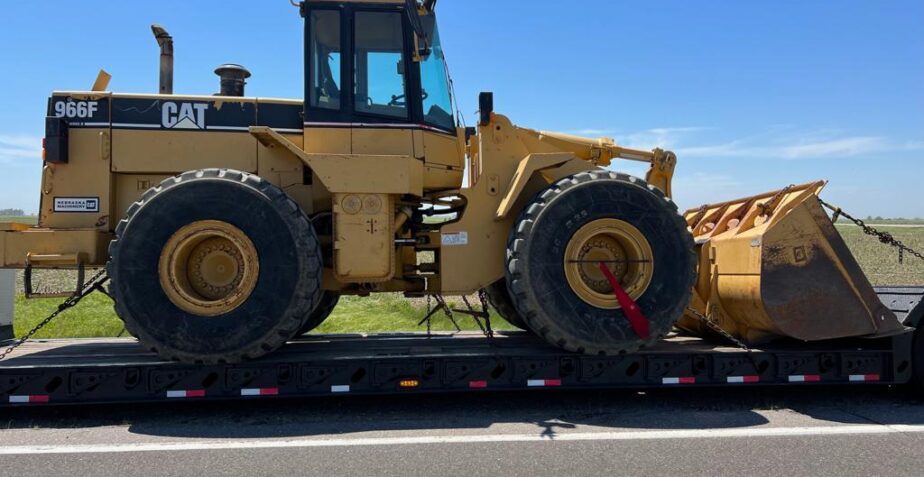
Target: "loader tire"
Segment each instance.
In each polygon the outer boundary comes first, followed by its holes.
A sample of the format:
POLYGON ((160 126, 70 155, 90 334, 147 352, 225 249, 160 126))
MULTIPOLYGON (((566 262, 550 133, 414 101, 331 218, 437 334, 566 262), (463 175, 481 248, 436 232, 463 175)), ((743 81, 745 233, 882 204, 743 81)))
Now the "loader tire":
POLYGON ((639 179, 622 174, 599 170, 580 173, 557 182, 542 192, 523 211, 514 226, 507 254, 507 281, 516 308, 531 329, 552 344, 570 351, 599 355, 628 353, 653 344, 670 330, 688 304, 696 273, 696 259, 693 239, 675 204, 656 188, 639 179), (619 280, 638 305, 648 322, 648 339, 641 338, 633 329, 599 266, 605 260, 615 268, 612 274, 621 273, 619 280))
POLYGON ((126 330, 163 358, 193 364, 233 363, 259 358, 281 347, 298 332, 319 301, 322 263, 320 248, 313 227, 299 207, 281 189, 254 175, 232 170, 208 169, 188 172, 162 182, 129 208, 126 218, 117 225, 115 238, 111 243, 109 269, 116 312, 125 324, 126 330))
POLYGON ((327 291, 323 291, 319 302, 316 308, 309 315, 299 331, 298 335, 303 335, 312 331, 321 325, 332 313, 339 302, 341 296, 327 291))
POLYGON ((485 288, 488 300, 491 305, 503 319, 515 327, 525 331, 530 331, 525 321, 518 313, 508 291, 506 279, 503 279, 485 288))

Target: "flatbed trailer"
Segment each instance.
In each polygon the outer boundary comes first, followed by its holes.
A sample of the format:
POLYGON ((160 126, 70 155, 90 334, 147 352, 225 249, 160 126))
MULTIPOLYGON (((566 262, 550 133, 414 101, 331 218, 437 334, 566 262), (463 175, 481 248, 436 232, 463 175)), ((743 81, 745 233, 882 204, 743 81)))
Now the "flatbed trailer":
MULTIPOLYGON (((923 287, 891 287, 876 289, 881 301, 897 313, 909 329, 889 338, 843 340, 814 343, 782 342, 750 351, 677 335, 668 337, 652 348, 620 356, 586 356, 559 350, 527 332, 499 333, 490 338, 480 334, 405 334, 304 336, 265 358, 249 363, 199 366, 163 361, 131 339, 34 340, 26 343, 0 363, 0 406, 248 399, 321 396, 335 394, 395 394, 504 391, 553 388, 576 389, 600 389, 668 387, 870 385, 906 384, 915 380, 915 328, 924 314, 923 287)), ((818 319, 829 318, 820 310, 818 319)))

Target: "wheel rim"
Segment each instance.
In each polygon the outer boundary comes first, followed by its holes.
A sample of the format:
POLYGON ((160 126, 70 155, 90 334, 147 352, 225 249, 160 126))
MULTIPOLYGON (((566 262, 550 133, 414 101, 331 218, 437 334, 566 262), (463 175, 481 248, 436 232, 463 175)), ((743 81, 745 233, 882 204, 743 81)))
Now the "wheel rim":
POLYGON ((600 219, 584 225, 573 236, 567 246, 564 259, 564 269, 569 286, 576 295, 590 305, 603 309, 617 309, 621 307, 613 292, 612 286, 600 268, 602 261, 616 278, 625 291, 633 300, 637 300, 648 288, 652 279, 654 267, 652 250, 648 241, 638 229, 629 223, 615 219, 600 219))
POLYGON ((198 316, 213 317, 229 313, 245 302, 254 290, 259 274, 259 258, 252 241, 239 229, 227 223, 218 221, 198 221, 183 227, 171 237, 163 248, 159 263, 159 275, 162 288, 172 303, 182 310, 198 316))

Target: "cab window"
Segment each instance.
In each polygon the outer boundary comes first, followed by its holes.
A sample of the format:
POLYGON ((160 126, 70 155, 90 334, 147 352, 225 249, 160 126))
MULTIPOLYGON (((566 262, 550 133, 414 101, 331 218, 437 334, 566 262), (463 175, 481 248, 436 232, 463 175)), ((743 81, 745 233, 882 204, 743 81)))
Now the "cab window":
POLYGON ((360 12, 355 13, 354 67, 355 71, 354 85, 355 113, 406 119, 409 115, 407 99, 406 64, 404 50, 403 17, 400 12, 360 12))
POLYGON ((452 99, 448 71, 438 31, 436 25, 435 16, 432 14, 422 19, 423 26, 431 40, 431 54, 422 61, 420 66, 422 91, 421 92, 424 116, 424 122, 453 132, 456 126, 452 113, 452 99))
POLYGON ((315 10, 311 12, 309 31, 310 35, 310 51, 311 73, 309 94, 311 107, 332 110, 341 110, 341 37, 340 12, 332 10, 315 10))

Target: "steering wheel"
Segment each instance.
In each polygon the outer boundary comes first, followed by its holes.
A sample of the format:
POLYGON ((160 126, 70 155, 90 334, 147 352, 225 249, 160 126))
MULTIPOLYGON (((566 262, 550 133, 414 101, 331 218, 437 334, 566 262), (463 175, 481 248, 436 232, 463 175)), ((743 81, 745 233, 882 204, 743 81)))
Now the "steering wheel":
MULTIPOLYGON (((400 100, 406 99, 406 94, 402 94, 400 95, 392 95, 391 100, 388 104, 388 106, 406 106, 408 102, 400 100)), ((422 100, 427 100, 429 96, 428 91, 421 89, 422 96, 422 100)))
POLYGON ((406 101, 401 101, 402 99, 406 99, 406 94, 402 94, 400 95, 392 95, 391 100, 388 104, 388 106, 406 106, 406 101))

